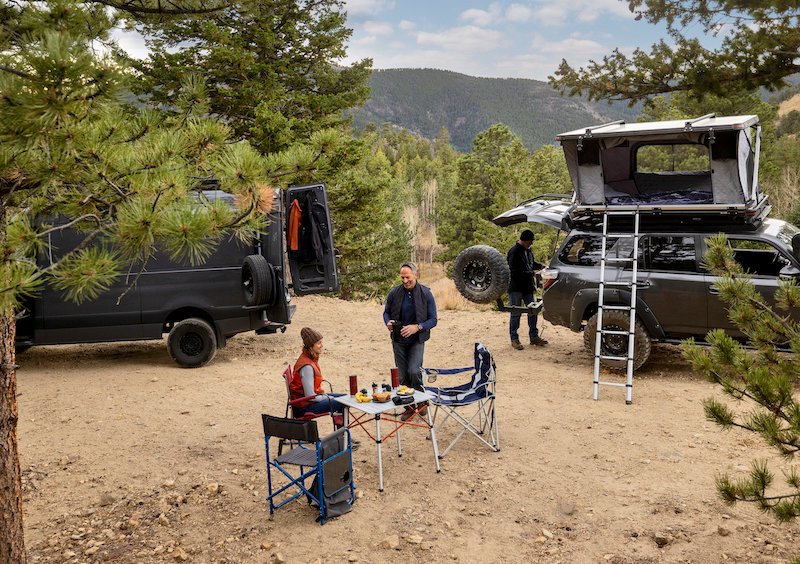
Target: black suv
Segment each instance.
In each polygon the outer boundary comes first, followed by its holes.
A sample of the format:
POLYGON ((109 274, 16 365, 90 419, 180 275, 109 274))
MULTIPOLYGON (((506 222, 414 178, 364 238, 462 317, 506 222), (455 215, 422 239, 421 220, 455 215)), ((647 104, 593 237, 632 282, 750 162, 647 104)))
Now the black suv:
MULTIPOLYGON (((706 250, 706 238, 716 233, 725 233, 738 261, 752 276, 753 283, 768 300, 772 300, 780 279, 800 276, 800 229, 783 221, 769 218, 767 200, 758 187, 757 170, 760 130, 756 116, 717 117, 709 115, 694 120, 629 124, 615 122, 559 135, 576 192, 568 201, 542 197, 527 201, 495 218, 499 226, 531 221, 561 229, 568 234, 543 273, 542 300, 527 307, 544 310, 545 320, 584 334, 585 347, 594 355, 595 347, 604 220, 606 224, 606 247, 604 305, 614 306, 603 312, 603 326, 611 333, 602 335, 601 362, 609 368, 624 369, 628 346, 628 333, 632 283, 637 285, 634 368, 642 366, 649 357, 652 342, 676 342, 689 336, 702 341, 711 328, 721 328, 735 337, 745 337, 731 322, 714 286, 717 277, 704 270, 701 263, 706 250), (639 246, 636 254, 637 276, 633 281, 633 233, 639 233, 639 246), (638 232, 633 222, 638 214, 638 232)), ((500 300, 509 279, 504 257, 492 247, 481 245, 464 250, 456 260, 453 273, 457 288, 470 300, 482 303, 498 300, 501 309, 508 310, 500 300)))
MULTIPOLYGON (((140 276, 120 276, 110 289, 96 299, 77 304, 67 300, 49 283, 40 293, 24 302, 24 313, 18 317, 16 328, 18 352, 37 345, 160 339, 166 332, 168 354, 182 367, 198 367, 210 362, 229 337, 247 331, 266 334, 284 331, 294 312, 288 289, 290 284, 297 295, 336 291, 339 285, 326 190, 323 184, 290 187, 285 193, 276 189, 264 232, 244 244, 232 236, 221 242, 214 253, 200 266, 173 262, 165 253, 159 252, 144 265, 131 265, 129 271, 140 276), (283 210, 294 208, 294 221, 283 210), (285 236, 290 245, 284 245, 285 236)), ((47 267, 82 242, 86 234, 70 228, 49 233, 48 253, 37 258, 41 267, 47 267)), ((198 192, 198 198, 221 199, 234 206, 234 196, 217 190, 198 192)))

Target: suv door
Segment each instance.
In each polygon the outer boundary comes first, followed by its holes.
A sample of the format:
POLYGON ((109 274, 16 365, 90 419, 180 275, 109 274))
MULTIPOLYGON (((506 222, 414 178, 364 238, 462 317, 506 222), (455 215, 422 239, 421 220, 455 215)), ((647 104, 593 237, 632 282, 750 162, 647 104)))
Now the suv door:
POLYGON ((325 186, 321 184, 290 187, 286 194, 286 235, 289 266, 292 286, 296 295, 337 291, 339 287, 338 271, 336 265, 336 251, 333 245, 332 230, 325 186))
MULTIPOLYGON (((740 235, 728 235, 728 243, 734 250, 735 258, 751 276, 751 280, 759 292, 771 307, 775 307, 775 295, 780 277, 780 270, 787 265, 796 265, 789 254, 789 250, 780 248, 771 242, 754 236, 740 235)), ((709 328, 721 328, 734 338, 744 338, 745 336, 729 319, 726 303, 720 299, 718 292, 713 286, 720 278, 711 274, 706 274, 706 290, 709 296, 709 328)), ((797 319, 797 311, 792 316, 797 319)))
POLYGON ((638 296, 650 309, 668 338, 677 338, 695 335, 705 335, 707 326, 706 279, 699 267, 696 236, 681 234, 652 234, 641 236, 640 240, 638 296))

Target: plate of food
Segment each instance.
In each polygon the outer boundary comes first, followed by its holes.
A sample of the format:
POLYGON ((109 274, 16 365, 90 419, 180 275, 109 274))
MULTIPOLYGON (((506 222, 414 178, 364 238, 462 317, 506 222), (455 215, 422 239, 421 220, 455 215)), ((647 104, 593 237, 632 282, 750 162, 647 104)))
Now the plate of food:
POLYGON ((391 398, 391 393, 384 391, 382 392, 374 392, 372 396, 373 401, 380 403, 388 402, 391 398))
POLYGON ((415 390, 404 385, 403 385, 399 387, 397 391, 397 395, 404 396, 410 396, 414 394, 415 390))

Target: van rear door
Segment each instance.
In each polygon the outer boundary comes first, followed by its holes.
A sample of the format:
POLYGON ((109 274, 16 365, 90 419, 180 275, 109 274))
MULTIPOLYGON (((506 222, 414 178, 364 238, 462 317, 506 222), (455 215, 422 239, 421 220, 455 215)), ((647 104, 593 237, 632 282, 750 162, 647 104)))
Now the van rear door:
POLYGON ((286 193, 286 235, 288 258, 292 286, 296 295, 301 295, 336 291, 340 288, 336 263, 336 252, 333 244, 332 231, 326 191, 323 183, 290 187, 286 193))

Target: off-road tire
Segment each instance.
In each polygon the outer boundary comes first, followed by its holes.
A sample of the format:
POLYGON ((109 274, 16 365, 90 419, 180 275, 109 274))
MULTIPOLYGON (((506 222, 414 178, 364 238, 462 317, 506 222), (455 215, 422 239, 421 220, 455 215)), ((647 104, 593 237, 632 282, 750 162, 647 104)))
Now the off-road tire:
MULTIPOLYGON (((652 344, 650 337, 642 323, 637 318, 634 330, 634 370, 638 369, 649 359, 652 344)), ((613 356, 627 356, 628 337, 619 335, 606 335, 601 348, 601 354, 613 356)), ((628 331, 630 318, 627 312, 610 310, 603 313, 603 325, 605 330, 617 330, 628 331)), ((594 314, 588 321, 584 331, 584 345, 591 355, 595 354, 597 322, 597 314, 594 314)), ((615 370, 627 370, 626 361, 611 360, 601 358, 600 362, 604 367, 615 370)))
POLYGON ((176 363, 185 368, 195 368, 205 365, 213 359, 217 350, 217 340, 213 327, 203 319, 195 318, 188 318, 175 324, 168 335, 167 346, 170 356, 176 363))
POLYGON ((507 291, 510 277, 510 271, 505 257, 495 248, 485 245, 476 245, 463 250, 456 258, 453 269, 453 279, 458 290, 465 298, 475 303, 490 303, 498 299, 507 291))
POLYGON ((250 255, 245 258, 242 267, 241 278, 244 297, 246 304, 252 306, 265 304, 270 305, 274 297, 274 273, 272 267, 264 256, 260 255, 250 255))

